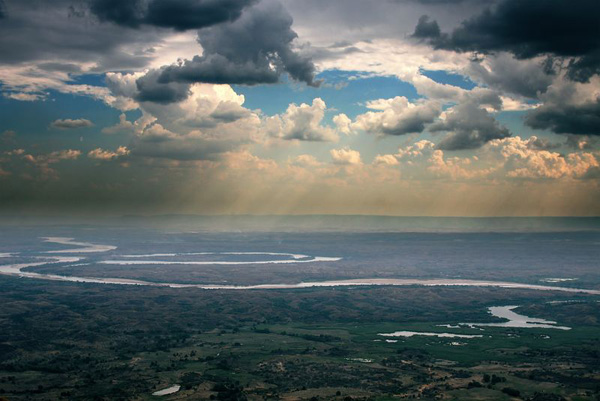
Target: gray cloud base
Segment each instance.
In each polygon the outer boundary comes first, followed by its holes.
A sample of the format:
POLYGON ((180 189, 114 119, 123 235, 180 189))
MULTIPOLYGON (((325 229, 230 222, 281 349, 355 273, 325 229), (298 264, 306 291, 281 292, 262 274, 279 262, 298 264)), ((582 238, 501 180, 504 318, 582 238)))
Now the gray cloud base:
POLYGON ((282 73, 287 73, 294 80, 304 82, 310 86, 318 86, 320 82, 314 81, 315 67, 311 60, 302 56, 292 48, 292 42, 298 36, 291 28, 293 19, 278 2, 265 1, 247 9, 242 16, 233 22, 216 25, 199 30, 198 41, 203 49, 203 54, 177 64, 166 66, 157 71, 153 71, 138 80, 139 99, 164 103, 181 100, 186 91, 185 87, 176 84, 206 83, 221 84, 240 84, 249 85, 278 83, 282 73))
POLYGON ((530 1, 506 0, 497 5, 495 9, 489 8, 482 13, 466 20, 449 34, 441 33, 436 22, 423 17, 418 21, 413 37, 421 39, 425 39, 436 48, 464 52, 473 52, 488 53, 502 51, 507 51, 522 59, 548 55, 556 57, 575 57, 567 65, 569 78, 581 82, 587 82, 590 77, 600 72, 600 25, 597 20, 600 13, 600 3, 596 0, 579 0, 572 2, 561 0, 534 0, 530 1))
POLYGON ((256 2, 255 0, 172 0, 168 1, 154 0, 131 0, 127 1, 119 0, 92 0, 90 7, 91 12, 101 21, 114 23, 118 25, 134 28, 138 28, 142 25, 149 25, 182 31, 201 28, 228 21, 232 21, 239 18, 244 8, 256 2))
POLYGON ((438 148, 444 150, 455 150, 479 148, 486 143, 492 140, 505 138, 511 136, 510 131, 505 127, 501 125, 486 111, 480 108, 475 104, 468 102, 455 107, 452 113, 449 113, 445 120, 437 122, 429 126, 429 131, 434 132, 447 131, 450 133, 438 143, 438 148))
POLYGON ((543 106, 531 112, 526 116, 525 123, 529 126, 536 129, 548 129, 560 134, 593 135, 600 135, 600 98, 594 102, 578 105, 561 104, 551 103, 543 106))

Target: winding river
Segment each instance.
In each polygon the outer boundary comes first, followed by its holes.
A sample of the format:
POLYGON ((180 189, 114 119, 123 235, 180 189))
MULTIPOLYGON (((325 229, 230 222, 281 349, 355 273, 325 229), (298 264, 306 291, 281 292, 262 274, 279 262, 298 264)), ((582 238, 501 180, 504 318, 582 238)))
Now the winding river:
MULTIPOLYGON (((34 261, 0 265, 0 274, 28 278, 82 283, 147 286, 177 288, 192 288, 216 290, 262 290, 295 289, 323 287, 358 286, 456 286, 493 287, 547 291, 556 291, 600 295, 600 290, 574 288, 500 281, 457 279, 410 279, 388 278, 369 278, 345 280, 312 281, 296 283, 284 283, 248 285, 225 285, 164 283, 130 279, 69 276, 32 272, 24 269, 51 264, 66 263, 76 266, 86 259, 81 253, 106 252, 116 250, 117 246, 77 242, 73 238, 59 237, 44 237, 42 241, 77 247, 71 249, 46 251, 41 255, 30 257, 34 261), (77 256, 61 256, 57 254, 77 254, 77 256)), ((341 257, 328 257, 312 256, 288 253, 264 252, 200 252, 196 253, 172 253, 136 255, 121 255, 119 259, 98 261, 95 263, 117 265, 171 265, 175 264, 196 265, 234 265, 311 263, 336 262, 342 259, 341 257), (207 260, 191 261, 164 260, 179 255, 187 256, 194 255, 257 255, 285 257, 287 259, 242 261, 211 261, 207 260), (148 258, 161 258, 160 260, 148 258)), ((19 253, 2 253, 0 258, 19 257, 19 253)))

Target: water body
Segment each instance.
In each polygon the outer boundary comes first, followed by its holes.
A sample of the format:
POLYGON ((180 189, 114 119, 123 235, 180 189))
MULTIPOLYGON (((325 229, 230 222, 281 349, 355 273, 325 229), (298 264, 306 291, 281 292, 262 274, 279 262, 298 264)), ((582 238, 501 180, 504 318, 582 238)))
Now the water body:
POLYGON ((518 305, 512 305, 510 306, 497 306, 489 308, 489 312, 496 317, 507 320, 506 322, 492 323, 461 323, 461 325, 472 327, 479 327, 483 326, 490 327, 525 328, 539 328, 565 330, 570 330, 570 327, 562 326, 558 326, 556 322, 538 318, 534 318, 519 314, 513 311, 514 309, 518 308, 518 305))
MULTIPOLYGON (((85 257, 63 256, 34 256, 35 262, 0 265, 0 274, 31 278, 85 283, 127 285, 136 285, 177 288, 192 288, 222 290, 248 290, 295 289, 323 287, 356 286, 463 286, 492 287, 554 291, 600 295, 600 290, 584 289, 487 280, 451 279, 446 278, 430 279, 369 278, 344 280, 310 281, 295 283, 284 283, 249 285, 215 285, 201 284, 159 283, 133 279, 105 278, 70 276, 29 272, 23 269, 54 263, 69 263, 75 267, 75 263, 84 261, 85 257)), ((292 253, 272 252, 199 252, 197 253, 159 253, 135 255, 123 255, 121 259, 95 261, 102 264, 133 265, 163 264, 168 265, 179 264, 202 265, 239 265, 308 263, 341 261, 342 257, 323 257, 292 253), (285 257, 288 259, 241 261, 206 260, 190 261, 163 260, 177 255, 259 255, 285 257), (160 260, 152 259, 157 257, 164 258, 160 260)), ((78 247, 72 249, 47 251, 42 253, 59 254, 105 252, 116 250, 117 246, 95 244, 87 242, 78 242, 69 237, 44 237, 43 241, 78 247)), ((18 256, 18 253, 3 253, 3 255, 18 256)), ((529 321, 531 323, 545 324, 541 322, 529 321)))
POLYGON ((346 360, 358 362, 367 363, 372 363, 373 361, 373 359, 361 358, 346 358, 346 360))
POLYGON ((79 248, 46 251, 46 253, 88 253, 105 252, 117 249, 117 246, 96 244, 84 242, 76 242, 74 238, 64 237, 43 237, 44 242, 53 243, 78 247, 79 248))
MULTIPOLYGON (((519 307, 516 305, 508 306, 495 306, 488 309, 489 313, 496 317, 507 320, 505 322, 493 323, 460 323, 457 325, 438 325, 438 327, 460 328, 465 327, 474 328, 482 326, 489 327, 522 328, 541 328, 565 330, 570 330, 570 327, 562 326, 558 326, 556 322, 538 318, 534 318, 518 314, 514 310, 519 307)), ((470 335, 450 333, 417 332, 411 331, 397 331, 392 333, 379 333, 378 336, 391 337, 434 336, 444 338, 480 338, 484 336, 480 335, 470 335)), ((465 345, 463 344, 453 343, 452 345, 465 345)))
POLYGON ((277 256, 281 256, 290 257, 297 260, 311 258, 310 256, 301 254, 297 254, 276 252, 189 252, 183 253, 157 253, 151 254, 129 255, 122 255, 122 257, 129 258, 136 258, 159 257, 172 257, 179 256, 202 255, 258 255, 277 256))
POLYGON ((403 331, 397 331, 392 333, 379 333, 378 336, 389 337, 402 337, 425 336, 431 337, 450 338, 465 338, 469 339, 476 338, 480 338, 484 335, 472 335, 449 333, 443 333, 425 332, 403 331))
MULTIPOLYGON (((71 282, 84 283, 125 285, 135 285, 176 288, 194 288, 210 290, 261 290, 298 289, 324 287, 359 286, 413 286, 417 285, 428 286, 458 286, 493 287, 519 289, 528 289, 544 291, 554 291, 600 295, 600 290, 571 288, 496 281, 448 279, 372 279, 340 280, 309 282, 273 284, 263 284, 243 286, 229 285, 190 284, 172 283, 159 283, 140 280, 113 278, 103 278, 67 276, 29 272, 21 270, 30 267, 34 267, 52 263, 60 263, 79 262, 80 258, 57 257, 52 261, 4 265, 0 265, 0 274, 14 275, 22 277, 71 282)), ((242 262, 246 264, 253 264, 257 262, 242 262)))
MULTIPOLYGON (((165 260, 107 260, 99 261, 100 264, 115 265, 235 265, 258 264, 279 264, 302 263, 325 262, 334 262, 339 261, 343 258, 337 257, 322 257, 318 256, 312 257, 305 255, 298 255, 282 253, 260 252, 225 252, 221 253, 193 253, 189 254, 185 253, 177 254, 173 256, 206 255, 256 255, 279 256, 287 256, 291 258, 282 260, 236 261, 187 261, 165 260)), ((128 255, 125 257, 132 257, 135 255, 128 255)))
POLYGON ((547 278, 539 280, 542 282, 551 283, 559 283, 564 282, 575 281, 578 279, 576 278, 547 278))
POLYGON ((152 393, 153 396, 163 396, 173 394, 179 391, 181 387, 180 385, 174 385, 172 386, 159 391, 152 393))

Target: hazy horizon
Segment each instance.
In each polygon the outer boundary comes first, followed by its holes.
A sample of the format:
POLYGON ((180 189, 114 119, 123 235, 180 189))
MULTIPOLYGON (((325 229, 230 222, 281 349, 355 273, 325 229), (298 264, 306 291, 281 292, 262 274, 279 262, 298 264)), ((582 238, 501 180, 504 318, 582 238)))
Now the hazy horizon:
POLYGON ((417 233, 522 232, 553 232, 600 231, 600 217, 571 217, 567 216, 541 217, 467 217, 445 216, 388 216, 366 215, 208 215, 171 214, 167 215, 134 215, 91 217, 87 216, 34 216, 30 215, 16 216, 0 216, 0 226, 10 227, 27 226, 31 227, 40 226, 68 227, 81 226, 98 227, 149 228, 187 232, 364 232, 417 233))

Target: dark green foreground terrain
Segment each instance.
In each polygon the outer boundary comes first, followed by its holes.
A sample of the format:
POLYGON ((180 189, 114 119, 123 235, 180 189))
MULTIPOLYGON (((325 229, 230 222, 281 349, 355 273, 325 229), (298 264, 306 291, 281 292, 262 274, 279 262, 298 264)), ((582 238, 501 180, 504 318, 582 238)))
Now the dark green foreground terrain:
POLYGON ((340 288, 270 291, 221 291, 78 284, 0 277, 0 397, 10 400, 165 400, 360 399, 389 400, 403 398, 473 400, 493 399, 570 400, 600 399, 600 306, 598 297, 546 292, 484 288, 428 288, 422 287, 340 288), (518 313, 553 320, 573 330, 489 328, 484 330, 440 327, 436 325, 469 322, 499 321, 487 313, 487 307, 496 305, 522 305, 518 313), (479 334, 485 337, 468 339, 428 337, 388 338, 376 334, 401 330, 479 334), (151 393, 178 383, 182 389, 173 395, 158 397, 151 393))

